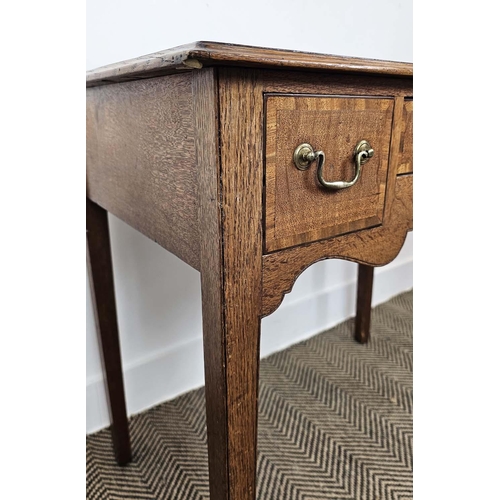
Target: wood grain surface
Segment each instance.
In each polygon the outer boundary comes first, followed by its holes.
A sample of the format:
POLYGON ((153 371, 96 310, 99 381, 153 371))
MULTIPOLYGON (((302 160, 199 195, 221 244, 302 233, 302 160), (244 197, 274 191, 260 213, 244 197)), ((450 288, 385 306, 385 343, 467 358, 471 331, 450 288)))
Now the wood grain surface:
POLYGON ((212 42, 201 41, 190 44, 180 46, 98 68, 87 72, 87 85, 92 86, 152 77, 175 72, 216 65, 273 68, 320 70, 341 73, 374 74, 400 76, 413 76, 413 64, 407 63, 386 61, 322 54, 212 42))
POLYGON ((87 89, 87 196, 105 209, 150 238, 199 271, 200 265, 198 219, 198 176, 195 159, 195 137, 193 109, 192 73, 87 89))
POLYGON ((348 234, 283 250, 263 256, 263 281, 262 316, 270 315, 278 307, 286 293, 290 292, 296 279, 304 270, 315 262, 329 258, 339 258, 373 266, 379 266, 387 264, 397 256, 404 242, 407 232, 412 229, 413 191, 413 175, 400 176, 395 179, 394 199, 391 205, 390 213, 386 214, 383 225, 377 227, 348 234))
POLYGON ((403 108, 402 126, 399 149, 399 154, 400 156, 398 170, 398 174, 413 173, 413 99, 405 99, 403 108))
POLYGON ((228 434, 227 436, 228 406, 226 360, 223 247, 220 181, 220 171, 218 135, 218 91, 216 69, 206 68, 194 75, 193 93, 194 97, 196 136, 196 154, 199 177, 199 191, 200 195, 199 214, 200 225, 203 229, 200 234, 201 240, 200 244, 203 332, 205 376, 206 411, 209 465, 210 483, 210 498, 229 499, 228 434))
MULTIPOLYGON (((262 256, 263 136, 262 132, 263 112, 262 90, 253 72, 227 69, 220 69, 219 74, 220 116, 220 151, 221 171, 220 175, 222 236, 222 255, 224 324, 223 337, 225 342, 226 356, 224 365, 227 408, 227 428, 220 427, 220 439, 227 439, 227 452, 228 488, 230 500, 255 500, 256 494, 258 367, 259 363, 262 256)), ((213 500, 223 498, 224 485, 215 484, 213 500)))
POLYGON ((393 99, 349 97, 307 97, 303 95, 269 95, 267 101, 266 124, 266 189, 265 204, 266 251, 268 252, 381 224, 383 213, 393 113, 393 99), (356 145, 362 139, 368 140, 376 154, 362 168, 362 173, 357 184, 347 189, 336 191, 326 190, 317 179, 317 161, 313 162, 308 170, 302 171, 296 168, 293 161, 293 152, 299 144, 307 142, 316 150, 322 150, 325 154, 324 178, 328 180, 351 180, 354 176, 353 152, 356 145))

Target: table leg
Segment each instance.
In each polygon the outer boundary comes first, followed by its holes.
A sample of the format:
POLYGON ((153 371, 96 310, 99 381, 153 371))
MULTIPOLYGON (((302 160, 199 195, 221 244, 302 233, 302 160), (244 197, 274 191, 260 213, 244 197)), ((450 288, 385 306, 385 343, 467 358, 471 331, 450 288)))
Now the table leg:
POLYGON ((94 312, 96 320, 96 328, 100 342, 101 356, 105 374, 108 402, 110 409, 112 435, 116 458, 119 465, 124 465, 131 461, 131 450, 125 399, 116 310, 110 242, 107 212, 87 198, 87 257, 94 312))
POLYGON ((210 483, 210 500, 252 500, 256 499, 257 413, 260 325, 260 319, 257 313, 251 314, 252 299, 246 296, 244 285, 233 288, 226 288, 226 296, 230 299, 223 302, 224 287, 218 285, 220 276, 205 274, 202 278, 202 290, 205 368, 205 381, 210 483))
POLYGON ((216 76, 209 67, 196 73, 196 114, 199 124, 196 145, 199 179, 200 209, 199 213, 200 233, 201 273, 208 445, 211 500, 256 500, 257 427, 257 407, 261 305, 262 299, 262 182, 263 176, 262 145, 262 89, 256 81, 255 74, 219 71, 216 76), (212 139, 220 137, 220 144, 212 139))
POLYGON ((359 264, 358 269, 357 306, 355 324, 355 339, 361 343, 365 343, 369 341, 370 333, 371 309, 373 284, 374 268, 368 265, 359 264))

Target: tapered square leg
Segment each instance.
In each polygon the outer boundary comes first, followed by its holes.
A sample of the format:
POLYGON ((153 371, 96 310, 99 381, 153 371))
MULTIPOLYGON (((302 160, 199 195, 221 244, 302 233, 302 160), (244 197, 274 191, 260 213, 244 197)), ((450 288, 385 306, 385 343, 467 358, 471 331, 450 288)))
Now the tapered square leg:
MULTIPOLYGON (((228 315, 223 314, 223 308, 212 301, 218 294, 217 290, 207 290, 212 279, 206 276, 203 280, 203 312, 206 404, 210 482, 210 500, 254 500, 256 495, 257 431, 257 421, 260 320, 256 315, 250 315, 243 298, 239 304, 237 298, 228 305, 228 315)), ((244 291, 233 289, 234 296, 242 296, 244 291)))
POLYGON ((355 339, 362 344, 368 342, 370 335, 371 311, 374 269, 372 266, 360 264, 358 268, 357 307, 356 311, 355 326, 355 339))
POLYGON ((100 343, 101 357, 105 374, 108 402, 110 410, 113 443, 118 464, 124 465, 131 461, 131 449, 126 408, 119 341, 111 255, 110 241, 107 212, 87 198, 87 255, 90 283, 96 323, 96 328, 100 343))
POLYGON ((220 71, 218 90, 214 85, 213 71, 209 68, 196 74, 195 87, 195 107, 200 126, 196 129, 206 131, 197 136, 197 153, 199 172, 201 247, 201 271, 208 447, 211 500, 256 500, 257 428, 257 408, 262 276, 262 186, 263 170, 261 133, 262 117, 262 92, 252 74, 220 71), (218 134, 217 111, 220 105, 220 134, 218 134), (220 137, 220 149, 212 137, 220 137), (206 120, 206 116, 212 116, 214 121, 206 120))

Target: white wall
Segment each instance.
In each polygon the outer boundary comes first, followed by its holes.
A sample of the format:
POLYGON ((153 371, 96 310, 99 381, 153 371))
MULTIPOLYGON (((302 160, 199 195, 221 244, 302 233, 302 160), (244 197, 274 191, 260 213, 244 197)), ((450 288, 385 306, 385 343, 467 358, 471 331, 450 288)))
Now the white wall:
MULTIPOLYGON (((87 69, 198 40, 207 40, 412 62, 412 2, 392 0, 347 2, 343 0, 255 0, 243 3, 229 0, 180 1, 138 0, 87 0, 87 69)), ((110 220, 120 332, 128 410, 132 414, 203 384, 201 325, 201 303, 199 273, 111 215, 110 220)), ((332 260, 315 264, 303 273, 279 309, 262 323, 262 355, 266 355, 330 327, 354 314, 356 267, 353 263, 332 260)), ((92 309, 87 288, 87 432, 92 432, 109 424, 92 309)), ((410 233, 401 253, 393 263, 376 270, 374 303, 379 303, 412 286, 412 233, 410 233)))

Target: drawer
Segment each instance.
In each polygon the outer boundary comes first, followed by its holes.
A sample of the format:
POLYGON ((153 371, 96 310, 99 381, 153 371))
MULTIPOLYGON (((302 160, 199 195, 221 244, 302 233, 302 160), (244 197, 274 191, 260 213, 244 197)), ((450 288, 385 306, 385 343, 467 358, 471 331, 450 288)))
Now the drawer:
POLYGON ((342 96, 266 95, 265 213, 265 251, 269 252, 346 233, 380 225, 383 217, 394 105, 393 98, 373 98, 342 96), (324 165, 321 176, 327 181, 352 181, 355 176, 355 147, 362 140, 368 141, 374 153, 361 168, 361 172, 357 182, 350 187, 338 190, 327 189, 320 182, 317 174, 319 158, 311 162, 306 170, 301 170, 295 165, 294 152, 299 145, 307 142, 315 152, 321 150, 324 154, 324 165))
POLYGON ((404 102, 399 147, 399 157, 398 174, 413 173, 413 100, 408 98, 404 102))

